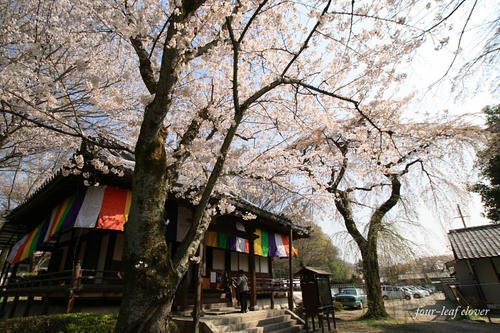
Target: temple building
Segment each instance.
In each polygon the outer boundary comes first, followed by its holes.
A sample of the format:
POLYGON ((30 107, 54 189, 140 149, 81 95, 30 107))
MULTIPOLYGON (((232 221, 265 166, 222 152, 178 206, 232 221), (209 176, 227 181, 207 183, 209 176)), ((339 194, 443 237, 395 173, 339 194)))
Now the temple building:
MULTIPOLYGON (((77 169, 62 169, 58 172, 20 205, 8 213, 0 232, 0 248, 8 253, 1 275, 1 290, 4 301, 1 305, 0 314, 3 318, 61 312, 78 311, 106 306, 117 310, 122 296, 123 282, 122 264, 124 244, 124 228, 127 222, 132 198, 131 188, 133 167, 133 155, 100 148, 82 146, 81 150, 74 156, 83 156, 84 161, 76 161, 77 169), (51 255, 47 266, 35 272, 21 275, 21 268, 32 262, 35 254, 51 255)), ((226 283, 241 270, 247 272, 250 284, 250 306, 255 307, 258 298, 268 297, 272 306, 277 289, 272 282, 272 257, 289 257, 295 250, 291 244, 294 239, 308 237, 310 229, 287 218, 261 209, 247 201, 233 197, 223 197, 234 208, 233 212, 215 216, 205 236, 203 259, 201 265, 202 304, 206 309, 215 304, 231 302, 226 283)), ((174 251, 186 235, 191 224, 194 208, 190 201, 171 194, 166 205, 167 241, 174 251)), ((196 297, 197 275, 193 264, 180 285, 174 305, 174 310, 185 310, 193 307, 196 297)))

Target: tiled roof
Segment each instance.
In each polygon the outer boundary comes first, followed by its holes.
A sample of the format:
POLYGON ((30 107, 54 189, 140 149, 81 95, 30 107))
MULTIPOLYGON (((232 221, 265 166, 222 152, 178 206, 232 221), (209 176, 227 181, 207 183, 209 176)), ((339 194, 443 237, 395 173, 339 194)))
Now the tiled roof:
POLYGON ((460 229, 450 230, 448 236, 456 259, 467 259, 484 258, 500 256, 500 224, 490 224, 481 226, 460 229))

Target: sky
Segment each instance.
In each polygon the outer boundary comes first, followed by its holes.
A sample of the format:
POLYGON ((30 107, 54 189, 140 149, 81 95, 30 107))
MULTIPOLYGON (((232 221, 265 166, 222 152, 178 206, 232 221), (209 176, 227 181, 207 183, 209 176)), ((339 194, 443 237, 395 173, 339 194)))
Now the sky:
MULTIPOLYGON (((406 67, 407 79, 401 90, 402 95, 415 92, 416 96, 408 111, 410 114, 442 112, 447 109, 451 116, 462 116, 473 113, 480 114, 476 117, 470 118, 478 125, 484 123, 484 118, 479 111, 486 105, 497 104, 499 95, 498 89, 494 89, 490 83, 497 84, 499 76, 499 62, 482 68, 466 81, 466 85, 452 91, 451 81, 466 59, 470 59, 480 50, 486 34, 487 22, 493 21, 500 10, 500 3, 485 1, 480 1, 474 11, 461 42, 462 51, 457 58, 448 76, 441 80, 453 58, 453 54, 458 44, 458 37, 467 17, 465 12, 458 15, 451 22, 455 30, 450 31, 448 45, 440 50, 435 50, 435 43, 428 41, 419 49, 412 61, 406 67), (497 6, 496 10, 492 10, 492 6, 497 6)), ((403 236, 412 240, 416 245, 416 255, 421 256, 447 254, 452 255, 447 235, 450 229, 464 228, 457 209, 449 209, 455 213, 448 217, 444 223, 440 222, 431 210, 422 209, 418 212, 421 228, 413 228, 407 231, 403 236)), ((324 219, 318 221, 324 232, 333 236, 333 244, 340 248, 344 260, 354 263, 357 259, 352 250, 347 248, 343 241, 338 241, 348 236, 340 236, 345 230, 341 221, 328 221, 324 219)), ((461 207, 467 227, 488 224, 488 220, 481 216, 483 209, 479 195, 471 193, 467 205, 461 207)), ((478 175, 472 170, 464 172, 471 176, 470 181, 478 175)))

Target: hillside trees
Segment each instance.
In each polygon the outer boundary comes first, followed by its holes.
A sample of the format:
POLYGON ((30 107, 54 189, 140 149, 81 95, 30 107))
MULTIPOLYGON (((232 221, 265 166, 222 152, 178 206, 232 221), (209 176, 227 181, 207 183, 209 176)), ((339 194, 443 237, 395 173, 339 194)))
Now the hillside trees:
MULTIPOLYGON (((76 145, 74 138, 87 140, 111 149, 129 149, 109 139, 119 138, 135 145, 135 164, 132 208, 126 228, 125 273, 125 291, 116 332, 165 332, 175 291, 197 250, 216 208, 208 204, 213 191, 225 194, 238 190, 236 178, 248 177, 263 180, 285 177, 278 172, 290 163, 283 148, 311 129, 313 138, 320 128, 326 128, 332 136, 344 125, 370 132, 381 132, 375 118, 386 117, 386 113, 366 113, 365 105, 381 98, 391 85, 404 80, 404 74, 398 72, 396 64, 409 58, 435 26, 432 22, 434 15, 410 1, 353 2, 319 1, 204 1, 200 0, 150 1, 54 1, 50 3, 26 0, 2 4, 2 57, 2 111, 31 126, 24 127, 28 138, 36 137, 49 146, 76 145), (196 206, 192 227, 174 254, 165 242, 165 203, 169 192, 189 197, 196 206), (273 164, 260 165, 261 157, 277 156, 273 164), (319 110, 335 111, 336 117, 327 119, 319 110), (96 135, 110 140, 95 141, 96 135), (350 117, 362 115, 352 124, 350 117), (174 189, 173 183, 184 184, 174 189)), ((222 201, 218 208, 222 212, 232 209, 222 201)))
POLYGON ((486 148, 478 153, 478 164, 480 171, 486 182, 482 182, 475 184, 472 188, 473 191, 480 194, 486 211, 486 217, 494 223, 500 223, 500 150, 499 146, 500 142, 500 104, 493 106, 487 106, 482 110, 485 114, 487 118, 487 130, 489 134, 489 139, 486 148))
MULTIPOLYGON (((298 255, 293 258, 294 262, 294 271, 300 270, 302 266, 309 266, 325 270, 331 273, 330 281, 345 282, 351 279, 351 271, 340 257, 339 250, 332 243, 330 237, 323 232, 319 226, 314 225, 309 238, 295 240, 293 246, 298 249, 298 255)), ((273 263, 273 276, 279 278, 288 278, 288 261, 282 260, 275 260, 273 263)))

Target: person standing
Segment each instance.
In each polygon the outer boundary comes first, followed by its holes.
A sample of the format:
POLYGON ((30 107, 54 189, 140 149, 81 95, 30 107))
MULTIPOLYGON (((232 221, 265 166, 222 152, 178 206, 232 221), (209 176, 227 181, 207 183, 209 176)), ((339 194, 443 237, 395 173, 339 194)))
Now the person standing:
POLYGON ((241 312, 244 313, 248 311, 247 307, 248 293, 249 295, 248 279, 244 273, 243 270, 239 270, 238 273, 238 278, 236 282, 240 300, 241 312))

